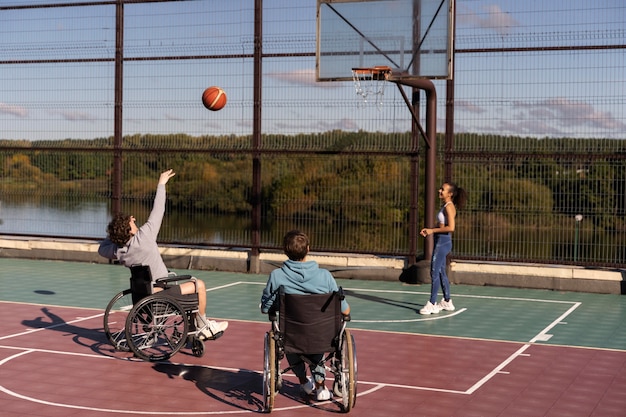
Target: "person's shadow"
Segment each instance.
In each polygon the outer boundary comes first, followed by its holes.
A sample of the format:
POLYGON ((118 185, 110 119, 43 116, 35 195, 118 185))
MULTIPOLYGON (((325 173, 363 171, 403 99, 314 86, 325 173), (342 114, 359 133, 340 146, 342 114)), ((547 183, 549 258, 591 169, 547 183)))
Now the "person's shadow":
POLYGON ((41 310, 44 316, 39 316, 31 320, 23 320, 22 324, 27 327, 37 329, 58 331, 66 336, 71 336, 73 341, 77 344, 88 348, 98 354, 106 356, 113 356, 115 350, 108 340, 102 328, 93 329, 78 326, 67 322, 62 318, 56 314, 50 311, 49 307, 42 307, 41 310))
MULTIPOLYGON (((190 365, 161 362, 154 364, 153 368, 171 378, 183 378, 194 383, 199 390, 218 401, 232 407, 257 413, 264 413, 264 405, 262 388, 263 384, 262 375, 257 372, 246 370, 230 371, 205 367, 200 365, 190 365)), ((336 400, 317 403, 301 393, 299 384, 283 379, 281 390, 275 396, 283 396, 299 403, 330 412, 342 412, 336 400)))
POLYGON ((264 412, 262 388, 262 376, 256 372, 244 370, 232 371, 210 368, 199 365, 177 364, 161 362, 154 364, 153 368, 157 371, 166 375, 169 379, 181 378, 194 383, 199 390, 218 401, 235 408, 260 413, 264 412))
POLYGON ((416 313, 418 313, 420 308, 425 304, 419 303, 404 301, 395 300, 387 298, 365 294, 354 292, 356 291, 348 290, 344 289, 343 291, 346 296, 352 298, 357 298, 369 301, 406 309, 411 310, 416 313))

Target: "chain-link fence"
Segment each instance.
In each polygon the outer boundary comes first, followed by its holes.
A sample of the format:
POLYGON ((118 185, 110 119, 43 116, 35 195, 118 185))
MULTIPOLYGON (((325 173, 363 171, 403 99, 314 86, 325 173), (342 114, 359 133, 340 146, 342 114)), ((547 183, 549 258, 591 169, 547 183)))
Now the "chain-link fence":
MULTIPOLYGON (((278 248, 285 231, 298 227, 311 234, 314 250, 419 257, 424 243, 416 234, 424 223, 424 141, 412 135, 412 117, 395 85, 387 86, 382 107, 360 105, 350 82, 315 83, 315 2, 278 0, 213 2, 209 0, 181 1, 95 1, 9 0, 0 4, 0 173, 0 234, 101 239, 113 210, 133 213, 140 222, 147 219, 159 172, 172 167, 178 174, 168 185, 168 212, 159 238, 163 242, 217 247, 278 248), (200 104, 203 89, 217 84, 229 94, 227 107, 212 113, 200 104), (261 16, 262 30, 254 23, 261 16)), ((519 3, 458 0, 454 81, 434 81, 438 92, 437 183, 451 179, 469 192, 468 206, 459 213, 453 253, 456 258, 615 266, 626 261, 626 136, 626 60, 626 6, 617 1, 604 3, 535 1, 519 3)), ((425 101, 413 95, 418 114, 424 115, 425 101)))

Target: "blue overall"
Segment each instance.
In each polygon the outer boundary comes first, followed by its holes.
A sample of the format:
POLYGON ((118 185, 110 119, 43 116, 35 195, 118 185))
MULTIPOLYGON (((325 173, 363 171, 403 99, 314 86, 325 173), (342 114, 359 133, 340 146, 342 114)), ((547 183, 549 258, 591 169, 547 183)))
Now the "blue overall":
MULTIPOLYGON (((444 300, 448 301, 450 298, 450 285, 446 269, 447 268, 446 261, 447 255, 452 251, 452 241, 450 233, 436 233, 434 236, 434 246, 431 264, 431 291, 430 302, 436 305, 438 292, 440 287, 442 288, 444 300)), ((447 202, 440 210, 437 215, 437 220, 439 224, 448 225, 448 221, 445 208, 451 202, 447 202)))

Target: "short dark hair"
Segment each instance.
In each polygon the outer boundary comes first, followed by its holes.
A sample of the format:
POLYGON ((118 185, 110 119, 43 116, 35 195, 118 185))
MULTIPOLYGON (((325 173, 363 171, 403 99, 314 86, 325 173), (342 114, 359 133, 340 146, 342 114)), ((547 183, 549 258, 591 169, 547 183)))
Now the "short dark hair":
POLYGON ((117 213, 114 217, 110 222, 107 227, 107 232, 109 239, 119 247, 123 247, 131 238, 131 233, 130 220, 131 216, 123 213, 117 213))
POLYGON ((296 261, 300 261, 305 258, 309 251, 309 240, 308 236, 304 233, 298 230, 292 230, 287 233, 284 237, 283 242, 283 248, 284 252, 290 260, 296 261))

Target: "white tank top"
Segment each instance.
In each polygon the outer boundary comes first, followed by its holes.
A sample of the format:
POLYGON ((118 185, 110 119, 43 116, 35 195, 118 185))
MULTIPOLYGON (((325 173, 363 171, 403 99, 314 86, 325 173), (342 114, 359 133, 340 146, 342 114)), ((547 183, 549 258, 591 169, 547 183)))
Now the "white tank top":
POLYGON ((445 226, 449 225, 448 224, 447 214, 445 208, 447 205, 451 203, 452 202, 447 202, 449 203, 444 204, 441 208, 437 215, 437 220, 439 224, 443 224, 445 226))

